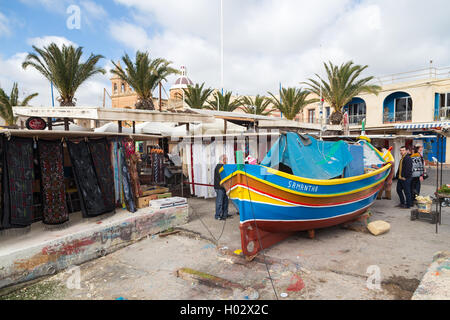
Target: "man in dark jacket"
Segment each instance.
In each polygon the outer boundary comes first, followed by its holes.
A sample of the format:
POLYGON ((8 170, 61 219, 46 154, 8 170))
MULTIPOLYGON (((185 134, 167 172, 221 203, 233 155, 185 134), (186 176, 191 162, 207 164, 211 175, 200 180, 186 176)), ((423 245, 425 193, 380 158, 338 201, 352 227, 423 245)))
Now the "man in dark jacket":
POLYGON ((411 189, 412 173, 412 161, 405 146, 400 147, 400 152, 402 157, 399 163, 398 170, 396 174, 396 178, 398 179, 397 184, 397 192, 400 199, 400 203, 398 207, 409 209, 412 205, 411 189))
POLYGON ((232 216, 228 214, 228 198, 226 194, 226 191, 220 184, 221 179, 220 174, 220 170, 223 166, 223 165, 227 163, 227 158, 224 154, 220 159, 220 162, 216 165, 214 173, 214 186, 216 193, 216 204, 215 219, 221 220, 225 220, 227 218, 232 216))

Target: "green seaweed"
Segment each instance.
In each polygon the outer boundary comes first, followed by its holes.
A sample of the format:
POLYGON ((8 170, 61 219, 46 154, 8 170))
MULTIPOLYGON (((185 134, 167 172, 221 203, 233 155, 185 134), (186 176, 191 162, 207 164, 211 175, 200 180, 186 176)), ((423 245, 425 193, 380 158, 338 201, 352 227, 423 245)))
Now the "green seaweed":
POLYGON ((31 285, 27 286, 15 291, 2 296, 0 296, 0 300, 48 300, 57 299, 62 296, 66 289, 58 281, 54 281, 44 280, 31 285))

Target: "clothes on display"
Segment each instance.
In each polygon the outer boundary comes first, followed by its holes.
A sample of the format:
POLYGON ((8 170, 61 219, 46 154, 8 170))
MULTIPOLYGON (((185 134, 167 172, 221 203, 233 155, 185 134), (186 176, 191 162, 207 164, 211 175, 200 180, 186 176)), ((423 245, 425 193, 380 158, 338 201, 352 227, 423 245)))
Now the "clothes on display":
POLYGON ((108 143, 106 137, 102 139, 94 140, 90 139, 88 142, 89 149, 92 156, 92 159, 97 176, 100 188, 103 198, 106 212, 112 212, 115 208, 115 202, 114 179, 112 166, 111 161, 111 153, 110 144, 108 143))
POLYGON ((67 144, 71 161, 72 163, 77 188, 81 199, 81 206, 83 217, 89 217, 96 216, 108 212, 104 202, 98 179, 87 143, 83 141, 76 143, 68 140, 67 144))
POLYGON ((19 227, 25 227, 31 224, 33 217, 33 181, 34 177, 33 164, 33 140, 15 137, 11 137, 10 140, 6 140, 4 147, 3 187, 3 205, 2 228, 19 227))
POLYGON ((32 223, 43 220, 43 209, 44 211, 43 204, 43 194, 40 192, 36 192, 40 190, 38 189, 41 184, 42 179, 41 174, 41 170, 40 166, 38 146, 38 142, 35 140, 33 143, 33 167, 34 173, 33 196, 33 210, 32 223))
POLYGON ((3 196, 3 189, 4 191, 3 182, 4 162, 5 158, 4 153, 4 137, 0 137, 0 196, 0 230, 2 229, 3 213, 4 210, 3 205, 4 201, 3 196))
POLYGON ((133 192, 131 188, 130 182, 131 180, 127 165, 125 156, 126 152, 126 151, 124 147, 120 142, 119 144, 119 153, 120 165, 122 180, 122 185, 124 197, 125 203, 126 201, 127 209, 131 212, 136 212, 136 208, 134 202, 134 197, 133 192))
POLYGON ((129 139, 124 139, 123 143, 125 148, 126 152, 125 152, 128 169, 130 176, 130 183, 132 188, 135 202, 138 197, 142 196, 142 191, 140 186, 139 177, 137 170, 138 157, 135 151, 135 144, 133 140, 129 139))
POLYGON ((121 207, 126 207, 125 204, 122 186, 122 172, 120 162, 120 155, 119 151, 120 149, 120 145, 118 141, 114 139, 111 143, 111 149, 112 151, 111 156, 111 160, 113 168, 114 176, 114 188, 116 205, 120 203, 121 207))
POLYGON ((156 184, 159 184, 164 183, 164 153, 163 148, 162 150, 160 146, 151 146, 150 148, 149 157, 152 174, 151 181, 156 184))
MULTIPOLYGON (((26 227, 37 221, 53 225, 61 224, 68 221, 71 210, 73 211, 73 194, 78 195, 79 206, 76 210, 81 210, 84 218, 93 217, 113 211, 119 206, 131 212, 137 212, 135 203, 142 192, 137 168, 138 156, 135 151, 135 142, 128 138, 113 138, 61 140, 40 140, 36 138, 8 137, 1 135, 0 140, 0 230, 11 228, 26 227)), ((154 172, 153 181, 164 182, 163 150, 155 146, 151 155, 154 172)))
POLYGON ((25 227, 31 225, 33 218, 33 182, 34 178, 33 157, 33 140, 24 138, 12 137, 4 143, 3 155, 4 153, 3 179, 3 212, 1 224, 1 228, 20 227, 25 227))
POLYGON ((48 224, 60 224, 69 220, 69 215, 67 206, 64 181, 63 158, 63 147, 59 141, 46 141, 40 140, 38 143, 38 150, 41 175, 42 197, 43 206, 42 215, 43 223, 48 224))
POLYGON ((183 161, 186 161, 188 170, 187 175, 189 178, 191 189, 191 193, 199 197, 212 198, 216 196, 215 191, 213 187, 214 183, 214 169, 218 162, 221 155, 227 155, 228 163, 235 164, 235 159, 234 155, 235 151, 235 146, 234 139, 228 139, 224 141, 216 139, 214 142, 206 141, 196 141, 191 145, 191 143, 184 144, 183 161), (192 146, 192 161, 191 158, 191 148, 192 146))

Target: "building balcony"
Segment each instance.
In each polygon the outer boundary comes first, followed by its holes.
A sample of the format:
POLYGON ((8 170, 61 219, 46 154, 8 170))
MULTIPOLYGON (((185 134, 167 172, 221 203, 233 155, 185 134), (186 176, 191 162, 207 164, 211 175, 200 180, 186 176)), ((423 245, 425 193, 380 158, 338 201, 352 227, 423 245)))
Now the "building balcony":
POLYGON ((383 123, 388 123, 407 122, 411 122, 412 120, 412 116, 411 112, 396 112, 393 114, 389 114, 385 113, 383 116, 383 123))
POLYGON ((361 114, 359 115, 349 115, 349 124, 352 125, 361 125, 363 120, 367 117, 366 116, 365 114, 361 114))
POLYGON ((435 116, 434 120, 437 121, 450 120, 450 107, 441 107, 439 110, 439 114, 436 116, 435 116))

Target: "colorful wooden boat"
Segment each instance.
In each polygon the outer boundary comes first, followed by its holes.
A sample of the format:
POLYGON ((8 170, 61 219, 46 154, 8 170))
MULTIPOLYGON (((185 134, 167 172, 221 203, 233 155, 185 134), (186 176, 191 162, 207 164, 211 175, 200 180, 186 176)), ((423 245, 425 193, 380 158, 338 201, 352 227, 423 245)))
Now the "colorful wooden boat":
POLYGON ((293 232, 319 229, 336 225, 353 220, 363 213, 372 205, 390 172, 393 158, 389 151, 384 156, 367 142, 362 142, 371 147, 383 162, 379 168, 365 168, 366 173, 356 176, 333 179, 313 179, 291 174, 262 165, 234 164, 224 165, 221 170, 222 184, 230 198, 238 208, 240 215, 241 243, 244 254, 252 255, 290 236, 293 232))

